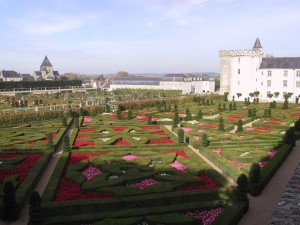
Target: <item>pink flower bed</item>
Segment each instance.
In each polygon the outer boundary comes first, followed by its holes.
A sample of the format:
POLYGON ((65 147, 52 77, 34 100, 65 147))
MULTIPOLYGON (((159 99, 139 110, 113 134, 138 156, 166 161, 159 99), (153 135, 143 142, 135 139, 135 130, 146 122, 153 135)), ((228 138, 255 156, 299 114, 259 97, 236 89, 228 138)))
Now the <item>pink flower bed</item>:
POLYGON ((193 136, 194 139, 198 141, 200 140, 199 136, 193 136))
POLYGON ((222 149, 213 149, 213 153, 214 152, 218 155, 220 156, 221 155, 222 149))
POLYGON ((206 131, 202 129, 201 129, 196 132, 203 133, 206 131))
POLYGON ((186 133, 188 133, 193 130, 192 128, 188 128, 184 127, 185 128, 180 128, 186 133))
POLYGON ((188 186, 182 189, 176 191, 178 192, 187 191, 198 190, 202 190, 206 189, 217 188, 221 186, 219 185, 215 182, 208 176, 204 174, 200 175, 199 177, 203 183, 204 184, 194 185, 188 186))
POLYGON ((235 162, 231 160, 227 160, 227 161, 238 169, 240 169, 248 165, 250 163, 241 163, 235 162))
POLYGON ((267 163, 267 161, 262 161, 264 162, 260 162, 258 163, 261 169, 264 168, 267 163))
POLYGON ((122 159, 128 161, 135 160, 133 159, 142 158, 140 156, 132 155, 125 155, 127 156, 123 156, 122 159))
POLYGON ((84 117, 83 122, 84 123, 92 122, 92 118, 90 118, 84 117))
POLYGON ((278 150, 273 150, 271 151, 270 151, 267 153, 270 158, 272 158, 277 154, 278 150))
POLYGON ((203 224, 204 225, 209 225, 222 213, 224 209, 220 207, 218 208, 207 210, 203 210, 189 211, 185 213, 185 215, 194 217, 202 220, 203 224))
POLYGON ((82 173, 85 177, 88 181, 89 180, 95 176, 102 174, 100 170, 98 168, 94 167, 91 164, 88 168, 83 171, 82 172, 82 173))
POLYGON ((176 161, 171 164, 170 163, 171 167, 172 167, 178 170, 178 171, 185 172, 187 171, 187 167, 180 163, 176 160, 176 161))
POLYGON ((150 140, 148 144, 174 144, 174 142, 170 139, 166 139, 162 140, 150 140))
MULTIPOLYGON (((110 118, 116 118, 116 114, 108 114, 107 116, 110 118)), ((123 118, 127 117, 127 114, 123 113, 121 113, 121 117, 123 118)))
POLYGON ((159 183, 160 182, 155 181, 154 179, 150 178, 151 179, 146 179, 136 183, 128 184, 127 185, 128 187, 132 187, 141 189, 142 190, 148 187, 159 183))
POLYGON ((115 145, 131 145, 131 143, 125 140, 119 140, 115 142, 115 145))
POLYGON ((261 133, 265 133, 273 129, 266 127, 260 127, 258 128, 257 128, 253 131, 256 132, 261 133))
POLYGON ((77 147, 84 146, 95 146, 95 143, 91 141, 76 141, 78 140, 75 141, 73 146, 77 147))

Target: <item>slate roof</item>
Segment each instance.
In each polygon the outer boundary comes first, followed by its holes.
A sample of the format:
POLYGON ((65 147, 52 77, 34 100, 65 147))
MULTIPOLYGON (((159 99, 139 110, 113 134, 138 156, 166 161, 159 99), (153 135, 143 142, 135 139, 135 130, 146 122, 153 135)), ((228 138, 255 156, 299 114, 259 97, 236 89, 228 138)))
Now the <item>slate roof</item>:
POLYGON ((43 67, 53 67, 49 60, 47 56, 45 56, 45 58, 42 63, 41 65, 41 69, 43 67))
POLYGON ((53 75, 56 76, 60 76, 59 72, 57 71, 53 71, 53 75))
POLYGON ((34 80, 33 76, 32 76, 29 74, 21 74, 21 75, 23 78, 23 80, 34 80))
POLYGON ((257 38, 253 47, 253 49, 259 48, 263 48, 260 42, 259 38, 257 38))
POLYGON ((159 85, 160 78, 150 78, 134 77, 136 78, 128 77, 124 77, 120 78, 116 78, 113 80, 113 84, 117 84, 134 85, 159 85))
POLYGON ((7 71, 3 70, 2 73, 2 74, 4 78, 8 78, 23 77, 18 73, 17 72, 10 70, 12 71, 7 71))
POLYGON ((184 74, 168 74, 164 76, 164 78, 168 78, 169 77, 173 78, 173 77, 177 78, 181 77, 179 78, 185 78, 190 77, 184 74))
POLYGON ((262 58, 262 62, 260 66, 260 69, 270 69, 274 68, 279 69, 300 69, 300 57, 272 57, 268 58, 262 58))

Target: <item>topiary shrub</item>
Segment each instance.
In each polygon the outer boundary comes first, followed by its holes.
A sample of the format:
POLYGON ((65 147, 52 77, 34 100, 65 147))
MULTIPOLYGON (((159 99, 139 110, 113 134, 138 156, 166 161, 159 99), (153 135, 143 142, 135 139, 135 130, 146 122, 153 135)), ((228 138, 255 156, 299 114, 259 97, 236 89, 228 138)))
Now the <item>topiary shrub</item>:
POLYGON ((128 110, 128 120, 131 120, 133 118, 132 111, 133 110, 128 110))
POLYGON ((202 142, 202 146, 206 147, 210 145, 209 144, 208 138, 206 133, 205 133, 203 134, 202 135, 202 140, 201 138, 202 142))
POLYGON ((176 109, 173 121, 173 125, 174 127, 178 126, 179 122, 179 115, 177 110, 176 109))
POLYGON ((79 111, 79 115, 82 116, 84 116, 84 111, 82 107, 81 107, 79 111))
POLYGON ((63 115, 62 122, 62 124, 65 128, 68 124, 67 123, 67 118, 64 116, 63 115))
POLYGON ((63 138, 63 150, 66 151, 70 151, 71 150, 70 143, 70 139, 68 135, 66 133, 63 138))
POLYGON ((296 131, 300 131, 300 117, 294 124, 295 129, 296 131))
POLYGON ((79 128, 80 127, 79 124, 79 119, 80 118, 76 117, 74 119, 74 126, 75 128, 79 128))
POLYGON ((47 146, 46 144, 47 149, 51 150, 52 152, 54 149, 53 141, 52 134, 53 133, 48 133, 47 136, 47 146))
POLYGON ((122 119, 121 112, 120 108, 119 110, 118 108, 116 111, 116 118, 118 119, 122 119))
POLYGON ((149 113, 148 118, 147 124, 150 125, 152 124, 152 115, 150 114, 149 113))
POLYGON ((178 137, 178 142, 180 143, 184 143, 184 131, 181 129, 179 129, 177 133, 178 137))
POLYGON ((240 119, 239 118, 237 125, 237 131, 242 132, 243 130, 243 121, 240 119))
POLYGON ((35 191, 31 193, 29 201, 29 213, 30 219, 29 217, 28 225, 40 225, 41 223, 42 218, 41 215, 41 199, 39 193, 36 191, 35 191))
POLYGON ((219 120, 219 130, 224 131, 225 130, 224 127, 224 121, 223 117, 220 117, 219 120))
POLYGON ((13 221, 17 219, 18 217, 18 211, 19 213, 18 206, 16 201, 16 197, 15 188, 12 182, 11 181, 7 181, 4 185, 3 190, 3 219, 9 221, 13 221))
POLYGON ((203 118, 203 114, 201 109, 198 110, 197 119, 199 120, 203 118))
POLYGON ((237 188, 236 186, 238 200, 243 201, 248 201, 247 193, 248 181, 247 176, 244 174, 240 174, 237 180, 237 188))
POLYGON ((287 144, 292 144, 290 145, 295 146, 295 127, 290 127, 288 130, 287 129, 283 138, 284 143, 287 144))
POLYGON ((233 110, 236 110, 237 109, 236 105, 237 107, 236 102, 234 102, 233 105, 233 110))
POLYGON ((260 179, 261 168, 259 164, 260 163, 255 162, 253 163, 252 164, 250 168, 249 175, 249 182, 258 183, 260 179))

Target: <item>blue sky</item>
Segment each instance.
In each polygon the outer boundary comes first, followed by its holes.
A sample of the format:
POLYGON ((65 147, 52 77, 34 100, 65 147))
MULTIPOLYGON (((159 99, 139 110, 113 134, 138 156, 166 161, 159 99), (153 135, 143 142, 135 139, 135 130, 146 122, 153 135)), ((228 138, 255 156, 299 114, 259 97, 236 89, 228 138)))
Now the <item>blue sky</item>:
POLYGON ((248 49, 253 47, 255 39, 259 37, 265 53, 270 53, 276 56, 300 56, 299 48, 300 22, 300 0, 148 0, 0 0, 0 70, 15 70, 22 73, 31 73, 38 69, 45 55, 49 58, 55 69, 61 73, 72 72, 89 74, 114 73, 121 70, 125 70, 132 74, 145 72, 164 73, 197 72, 219 72, 219 62, 218 51, 226 49, 248 49))

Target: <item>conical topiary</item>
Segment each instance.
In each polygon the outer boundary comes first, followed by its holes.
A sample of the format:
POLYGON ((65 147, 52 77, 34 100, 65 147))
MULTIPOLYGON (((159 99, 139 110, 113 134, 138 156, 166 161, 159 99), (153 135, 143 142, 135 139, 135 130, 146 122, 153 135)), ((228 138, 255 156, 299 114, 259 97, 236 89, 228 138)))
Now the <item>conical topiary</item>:
POLYGON ((177 135, 178 133, 178 142, 180 143, 184 143, 184 131, 181 129, 179 129, 177 135))
POLYGON ((247 201, 248 199, 247 194, 248 180, 246 175, 244 174, 240 174, 237 180, 237 190, 238 200, 243 201, 247 201))
POLYGON ((29 217, 30 215, 29 221, 27 225, 40 225, 41 223, 42 218, 41 213, 41 199, 39 193, 36 191, 35 191, 31 193, 29 201, 29 217))
POLYGON ((70 140, 68 135, 66 133, 63 138, 63 150, 66 151, 70 151, 71 149, 70 144, 70 140))
POLYGON ((3 218, 4 220, 13 221, 17 219, 18 217, 18 206, 16 201, 16 197, 15 188, 12 182, 10 181, 6 181, 3 188, 3 218))
POLYGON ((255 162, 253 163, 252 164, 250 168, 249 175, 249 182, 258 183, 260 179, 261 168, 259 164, 260 163, 255 162))

